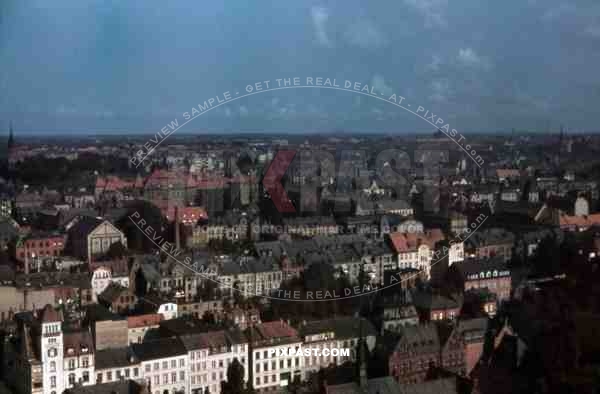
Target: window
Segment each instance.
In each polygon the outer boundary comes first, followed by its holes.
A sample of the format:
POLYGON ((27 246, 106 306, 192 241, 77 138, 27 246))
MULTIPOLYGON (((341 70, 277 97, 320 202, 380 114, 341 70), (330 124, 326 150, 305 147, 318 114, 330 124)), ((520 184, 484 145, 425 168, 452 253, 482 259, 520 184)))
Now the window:
POLYGON ((157 371, 159 368, 159 364, 160 363, 156 362, 152 365, 154 366, 154 371, 157 371))
POLYGON ((184 381, 185 379, 185 373, 184 371, 180 371, 179 376, 180 374, 180 381, 184 381))
POLYGON ((168 374, 163 374, 163 384, 168 384, 168 374))
POLYGON ((75 369, 75 360, 72 359, 68 361, 68 369, 71 370, 75 369))
POLYGON ((160 377, 159 375, 155 375, 153 381, 154 379, 154 385, 159 385, 160 383, 160 377))
POLYGON ((55 361, 51 361, 50 364, 50 372, 55 372, 56 370, 56 363, 55 361))
POLYGON ((175 368, 177 367, 177 363, 176 360, 172 360, 171 363, 171 368, 175 368))
POLYGON ((56 386, 56 376, 51 376, 50 378, 50 382, 51 388, 55 388, 56 386))
POLYGON ((130 374, 130 370, 129 369, 125 369, 125 377, 128 378, 129 378, 130 374))
POLYGON ((108 372, 107 373, 107 381, 109 381, 109 383, 112 379, 112 372, 110 371, 108 372))
POLYGON ((171 383, 176 383, 177 379, 176 374, 174 371, 172 374, 171 372, 171 383))
POLYGON ((83 359, 82 357, 82 366, 85 368, 89 367, 89 362, 88 357, 84 357, 83 359))
POLYGON ((168 362, 166 361, 165 360, 162 364, 162 369, 168 369, 168 362))
POLYGON ((139 370, 136 366, 136 368, 134 368, 133 373, 134 377, 137 377, 139 374, 139 370))
POLYGON ((68 376, 68 382, 69 386, 71 386, 75 384, 75 375, 74 373, 70 373, 68 376))
POLYGON ((256 385, 260 385, 260 377, 256 377, 256 385))
POLYGON ((146 364, 145 367, 145 372, 148 373, 151 371, 151 366, 150 364, 146 364))
POLYGON ((102 383, 102 375, 103 377, 102 373, 98 373, 97 376, 96 384, 98 384, 102 383))
POLYGON ((89 373, 88 371, 84 371, 82 374, 82 378, 83 382, 89 382, 89 373))

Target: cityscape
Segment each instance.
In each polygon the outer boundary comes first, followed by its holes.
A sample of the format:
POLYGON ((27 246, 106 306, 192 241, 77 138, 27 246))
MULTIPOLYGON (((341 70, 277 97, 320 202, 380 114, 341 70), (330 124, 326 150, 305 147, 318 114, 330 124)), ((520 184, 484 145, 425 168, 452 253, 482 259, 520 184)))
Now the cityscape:
POLYGON ((160 3, 61 0, 55 5, 8 1, 0 6, 0 393, 26 394, 549 394, 600 393, 600 222, 600 135, 597 128, 600 7, 590 2, 504 4, 409 0, 372 4, 358 0, 304 4, 223 2, 200 6, 190 1, 160 3))

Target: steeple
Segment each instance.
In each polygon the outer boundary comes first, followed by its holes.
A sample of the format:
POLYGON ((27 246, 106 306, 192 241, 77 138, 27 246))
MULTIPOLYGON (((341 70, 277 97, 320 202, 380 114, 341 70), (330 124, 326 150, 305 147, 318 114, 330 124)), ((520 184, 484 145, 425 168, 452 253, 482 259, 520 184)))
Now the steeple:
POLYGON ((12 121, 10 121, 9 124, 9 130, 8 145, 7 143, 9 152, 14 145, 14 137, 13 132, 12 121))

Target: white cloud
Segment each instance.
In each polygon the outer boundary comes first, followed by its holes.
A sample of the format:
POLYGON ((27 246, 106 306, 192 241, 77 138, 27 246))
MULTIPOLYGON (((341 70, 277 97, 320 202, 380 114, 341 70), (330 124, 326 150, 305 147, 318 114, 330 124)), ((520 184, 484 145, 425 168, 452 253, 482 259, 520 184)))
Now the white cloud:
POLYGON ((360 21, 352 25, 346 31, 344 35, 347 41, 351 44, 365 49, 382 47, 387 43, 387 39, 383 33, 371 22, 367 21, 360 21))
POLYGON ((447 101, 448 96, 450 89, 449 84, 447 80, 433 80, 431 83, 431 87, 432 93, 429 98, 435 102, 443 102, 447 101))
POLYGON ((327 23, 329 16, 328 10, 324 7, 316 6, 311 8, 311 15, 314 32, 316 36, 317 43, 322 46, 331 47, 332 43, 327 34, 327 23))
POLYGON ((415 9, 424 17, 425 23, 425 27, 429 28, 438 27, 443 27, 447 25, 445 14, 447 6, 447 0, 404 0, 405 4, 415 9))
POLYGON ((485 67, 488 63, 471 48, 460 48, 457 58, 458 62, 466 66, 477 67, 485 67))
POLYGON ((431 71, 439 71, 440 67, 442 64, 442 58, 438 55, 433 55, 430 63, 425 66, 426 70, 431 71))
POLYGON ((389 96, 393 94, 393 89, 387 85, 386 84, 384 79, 381 75, 375 74, 372 78, 371 83, 372 87, 373 87, 375 92, 378 93, 382 93, 385 95, 389 96))

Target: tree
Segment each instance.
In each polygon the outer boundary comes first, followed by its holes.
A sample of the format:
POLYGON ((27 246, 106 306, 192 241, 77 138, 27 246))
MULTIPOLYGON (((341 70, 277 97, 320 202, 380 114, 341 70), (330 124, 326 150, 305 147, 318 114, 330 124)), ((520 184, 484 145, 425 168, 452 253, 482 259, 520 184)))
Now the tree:
POLYGON ((227 381, 221 381, 221 394, 249 394, 248 389, 244 385, 244 368, 239 361, 235 358, 229 366, 227 370, 227 381))

